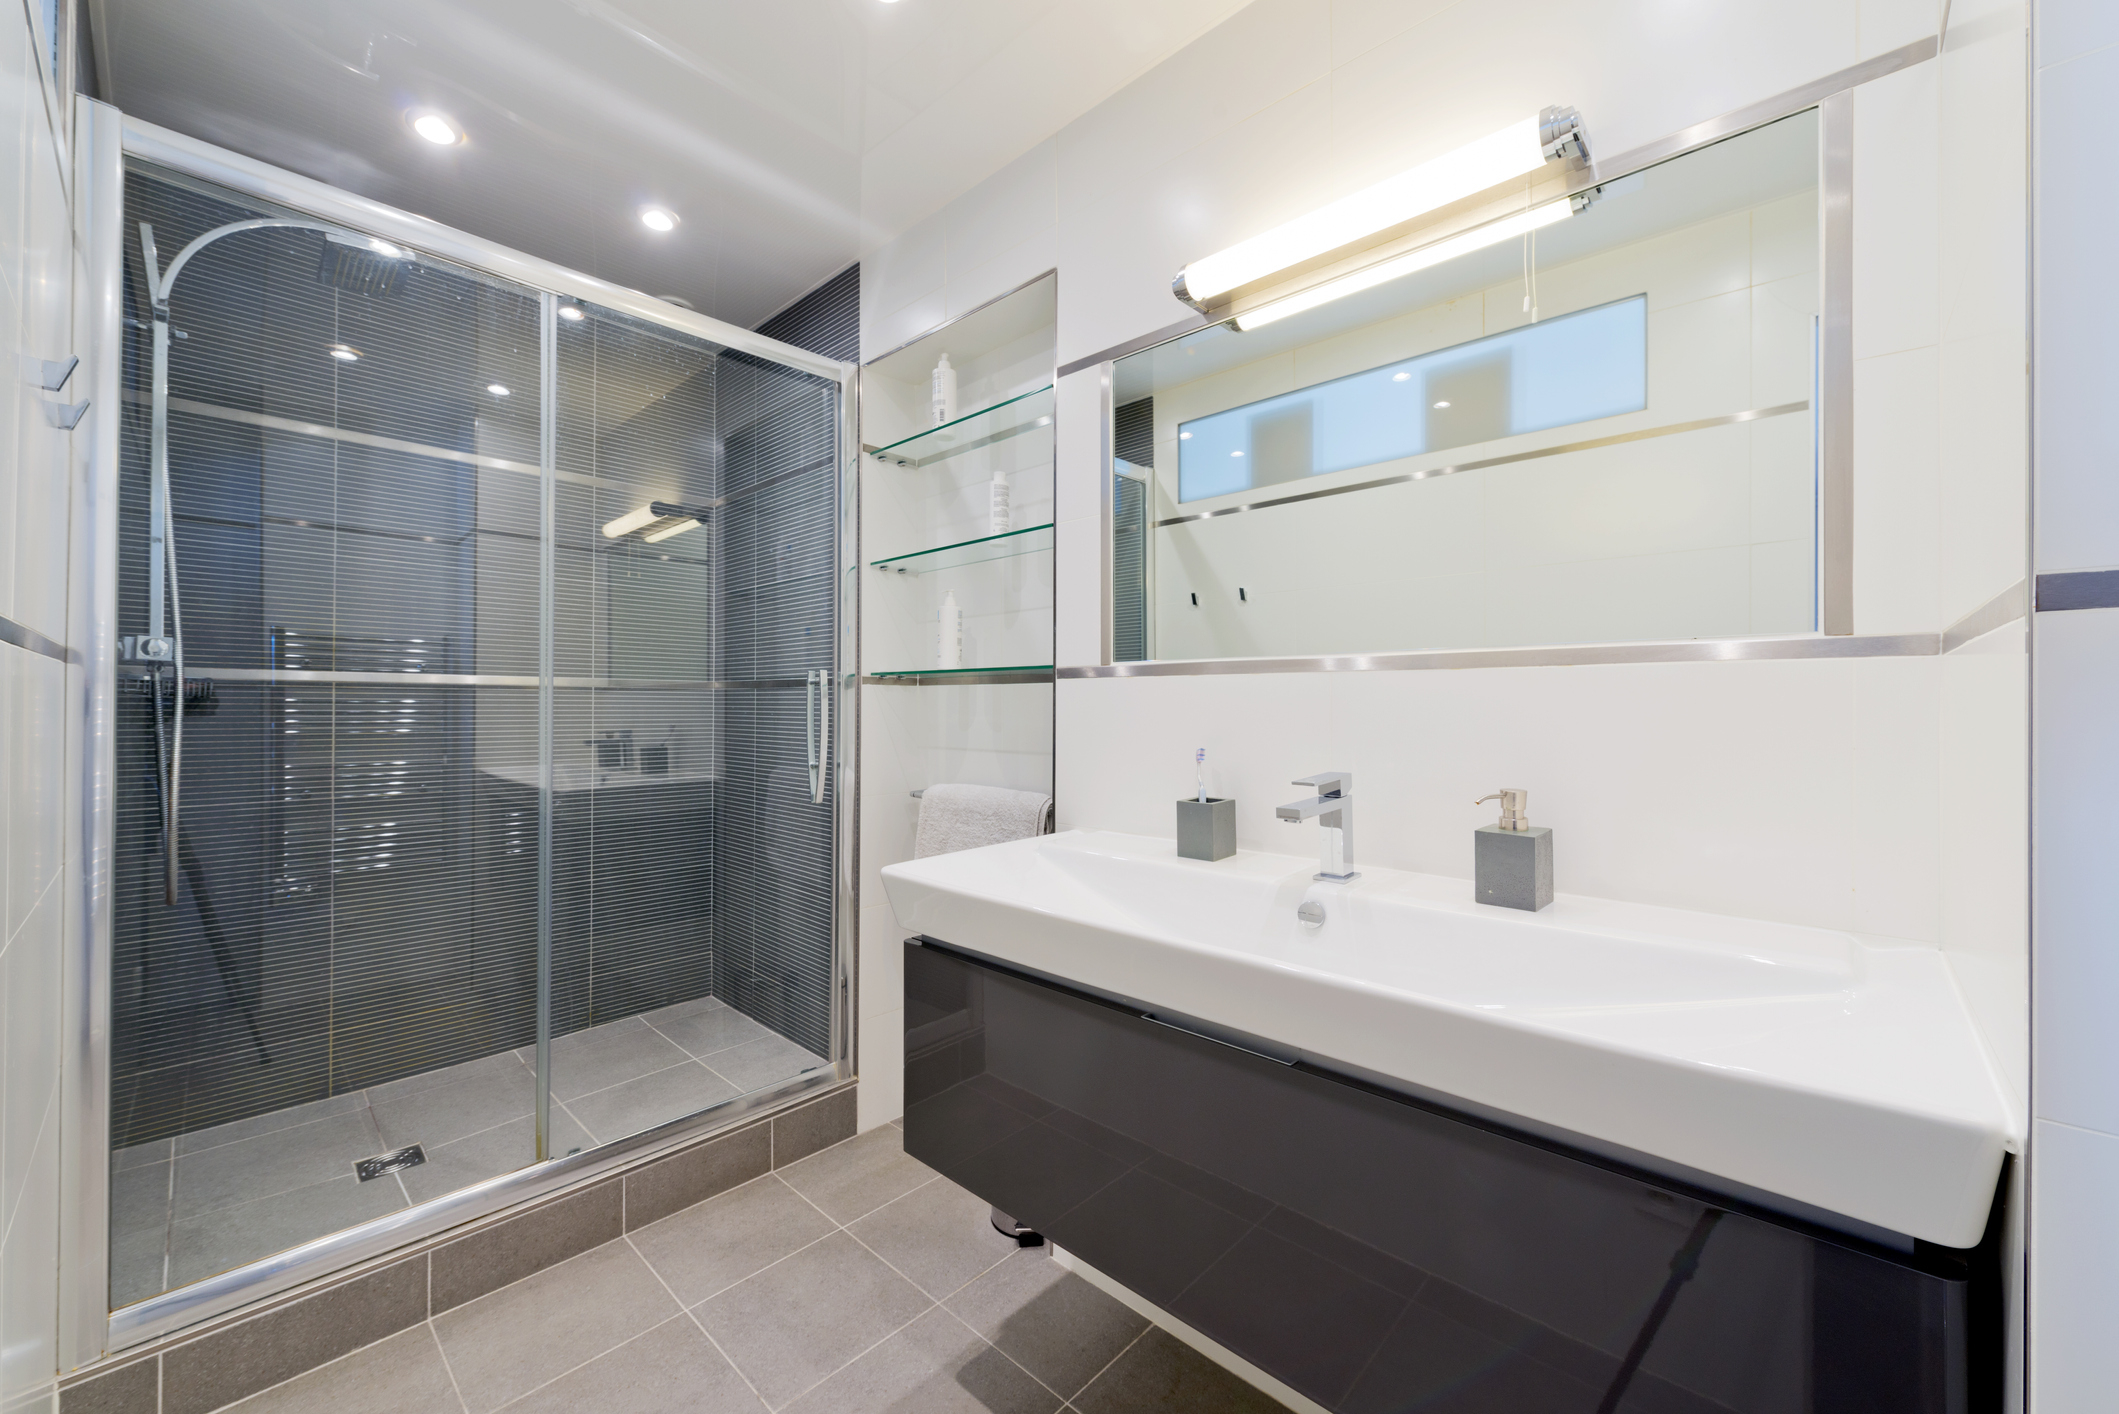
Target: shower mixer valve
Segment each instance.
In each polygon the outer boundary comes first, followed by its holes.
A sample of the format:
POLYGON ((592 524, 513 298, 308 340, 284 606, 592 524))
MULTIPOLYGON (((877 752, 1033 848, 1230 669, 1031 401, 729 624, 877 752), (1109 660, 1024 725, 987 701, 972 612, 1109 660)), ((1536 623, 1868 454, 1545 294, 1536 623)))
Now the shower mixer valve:
POLYGON ((150 635, 122 636, 119 641, 119 661, 126 663, 174 663, 174 642, 171 638, 150 635))

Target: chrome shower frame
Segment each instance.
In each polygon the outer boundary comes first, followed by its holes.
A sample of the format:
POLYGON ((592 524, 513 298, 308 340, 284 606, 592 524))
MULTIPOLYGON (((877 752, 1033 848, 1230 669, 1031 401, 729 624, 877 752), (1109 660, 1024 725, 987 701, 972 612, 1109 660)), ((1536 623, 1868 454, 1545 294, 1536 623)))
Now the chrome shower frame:
MULTIPOLYGON (((76 799, 65 885, 69 893, 62 1009, 60 1368, 71 1372, 110 1354, 264 1300, 503 1209, 622 1170, 733 1124, 839 1088, 854 1079, 852 974, 856 932, 858 769, 857 623, 845 586, 858 584, 858 433, 856 368, 132 118, 84 96, 74 106, 75 327, 93 402, 73 441, 71 635, 82 656, 68 671, 75 730, 70 732, 68 770, 76 799), (830 380, 839 388, 839 442, 834 480, 839 622, 818 746, 829 751, 834 788, 832 1067, 593 1149, 537 1164, 123 1308, 109 1310, 110 983, 119 637, 117 520, 124 339, 124 182, 128 158, 313 217, 235 225, 292 225, 375 240, 501 278, 539 293, 544 406, 540 453, 548 518, 556 459, 556 326, 560 301, 579 300, 830 380)), ((158 415, 153 428, 156 510, 167 510, 166 435, 158 415)), ((167 321, 156 319, 156 411, 166 405, 167 321)), ((158 278, 157 315, 185 258, 232 225, 194 241, 158 278)), ((540 886, 539 966, 549 975, 549 895, 540 886)), ((540 664, 540 734, 548 737, 552 664, 540 664)), ((549 849, 549 752, 541 787, 545 854, 549 849)), ((161 637, 160 613, 150 613, 150 637, 161 637)), ((551 613, 549 574, 539 616, 551 613)))

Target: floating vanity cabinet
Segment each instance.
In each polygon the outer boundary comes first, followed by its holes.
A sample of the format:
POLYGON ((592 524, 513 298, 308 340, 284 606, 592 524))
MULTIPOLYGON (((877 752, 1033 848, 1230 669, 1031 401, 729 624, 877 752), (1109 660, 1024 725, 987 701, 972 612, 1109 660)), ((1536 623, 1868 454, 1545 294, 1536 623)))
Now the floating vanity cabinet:
POLYGON ((906 943, 906 1150, 1148 1301, 1327 1408, 1352 1414, 1421 1410, 1538 1414, 1949 1414, 1988 1407, 1983 1359, 1999 1336, 1977 1255, 1919 1246, 1903 1253, 1783 1219, 1262 1053, 1243 1038, 1210 1039, 1120 1004, 1022 975, 931 941, 906 943))

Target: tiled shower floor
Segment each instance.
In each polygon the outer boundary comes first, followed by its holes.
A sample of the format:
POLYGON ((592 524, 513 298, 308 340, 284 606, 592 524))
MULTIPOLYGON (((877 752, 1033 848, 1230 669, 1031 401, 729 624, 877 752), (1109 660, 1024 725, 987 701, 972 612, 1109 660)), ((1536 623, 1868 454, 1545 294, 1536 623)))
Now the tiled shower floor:
POLYGON ((1048 1248, 1020 1249, 992 1229, 985 1203, 903 1153, 900 1130, 884 1125, 476 1300, 227 1408, 245 1414, 387 1409, 396 1414, 538 1414, 592 1410, 605 1414, 1061 1414, 1286 1414, 1282 1406, 1212 1364, 1052 1260, 1048 1248))
MULTIPOLYGON (((112 1304, 124 1305, 528 1164, 534 1155, 535 1057, 526 1048, 117 1152, 112 1179, 112 1304), (354 1161, 416 1143, 425 1147, 424 1165, 363 1183, 354 1176, 354 1161)), ((716 999, 706 997, 558 1038, 553 1043, 552 1152, 556 1155, 625 1136, 828 1063, 716 999)))

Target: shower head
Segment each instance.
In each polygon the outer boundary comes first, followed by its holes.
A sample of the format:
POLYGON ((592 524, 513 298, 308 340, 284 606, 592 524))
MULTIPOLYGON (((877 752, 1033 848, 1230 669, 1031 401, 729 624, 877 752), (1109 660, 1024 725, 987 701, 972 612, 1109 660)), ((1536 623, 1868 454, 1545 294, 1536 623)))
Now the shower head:
POLYGON ((382 240, 327 230, 318 271, 318 278, 335 288, 356 293, 388 296, 402 289, 404 271, 412 263, 410 252, 382 240))

